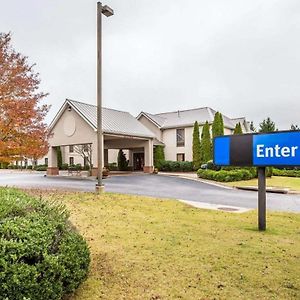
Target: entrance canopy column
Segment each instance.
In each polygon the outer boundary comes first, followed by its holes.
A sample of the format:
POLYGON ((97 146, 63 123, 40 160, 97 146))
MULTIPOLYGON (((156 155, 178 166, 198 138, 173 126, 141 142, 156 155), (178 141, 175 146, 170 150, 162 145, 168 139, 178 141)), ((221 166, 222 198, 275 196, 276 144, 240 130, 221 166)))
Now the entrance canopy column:
POLYGON ((58 175, 59 173, 59 169, 57 163, 57 152, 56 147, 51 147, 49 148, 48 157, 48 162, 47 175, 58 175))
POLYGON ((151 173, 154 171, 153 162, 153 140, 151 139, 145 142, 144 151, 144 160, 145 158, 144 171, 146 173, 151 173))

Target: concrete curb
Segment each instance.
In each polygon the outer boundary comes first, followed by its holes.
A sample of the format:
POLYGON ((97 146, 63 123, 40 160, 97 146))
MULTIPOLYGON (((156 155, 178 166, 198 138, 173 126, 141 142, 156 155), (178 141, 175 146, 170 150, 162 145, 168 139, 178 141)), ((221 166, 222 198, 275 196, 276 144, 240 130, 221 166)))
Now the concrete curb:
POLYGON ((72 176, 68 176, 52 175, 46 175, 45 173, 44 177, 51 178, 59 179, 74 180, 85 181, 83 180, 88 181, 96 181, 96 177, 88 177, 72 176))
MULTIPOLYGON (((175 177, 196 181, 201 182, 210 185, 218 187, 229 190, 236 190, 234 189, 249 191, 258 191, 258 188, 254 186, 238 187, 240 186, 229 186, 203 179, 199 178, 195 178, 176 173, 158 173, 158 175, 163 176, 175 177)), ((300 195, 300 192, 293 190, 288 189, 290 188, 283 188, 267 187, 267 192, 270 193, 287 194, 300 195)))
POLYGON ((157 175, 163 176, 176 177, 191 180, 203 183, 214 186, 229 190, 233 190, 234 188, 232 187, 220 184, 199 178, 193 178, 188 176, 180 175, 182 174, 162 173, 158 173, 157 175))
MULTIPOLYGON (((289 193, 289 189, 287 188, 281 188, 267 187, 266 190, 267 193, 274 193, 283 194, 287 194, 289 193)), ((254 191, 258 191, 258 187, 254 186, 240 186, 242 187, 237 186, 234 188, 241 190, 254 191)))

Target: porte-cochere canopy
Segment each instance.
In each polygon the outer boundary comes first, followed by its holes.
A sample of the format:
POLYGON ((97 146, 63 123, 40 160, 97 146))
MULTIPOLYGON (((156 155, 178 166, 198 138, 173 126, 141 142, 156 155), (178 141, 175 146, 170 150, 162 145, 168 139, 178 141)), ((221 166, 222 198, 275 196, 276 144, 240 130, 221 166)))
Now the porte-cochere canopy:
MULTIPOLYGON (((58 174, 56 154, 56 150, 58 146, 80 145, 89 144, 92 146, 92 163, 95 170, 97 163, 97 107, 93 105, 67 99, 62 106, 50 125, 50 146, 48 156, 48 175, 54 175, 58 174)), ((153 168, 153 143, 154 137, 153 133, 134 117, 130 113, 112 109, 102 108, 103 130, 103 146, 104 152, 102 157, 106 160, 108 156, 106 152, 109 149, 125 149, 129 150, 129 164, 133 164, 133 158, 135 153, 143 153, 144 157, 142 167, 145 172, 152 172, 153 168)), ((105 160, 103 163, 106 164, 105 160)))

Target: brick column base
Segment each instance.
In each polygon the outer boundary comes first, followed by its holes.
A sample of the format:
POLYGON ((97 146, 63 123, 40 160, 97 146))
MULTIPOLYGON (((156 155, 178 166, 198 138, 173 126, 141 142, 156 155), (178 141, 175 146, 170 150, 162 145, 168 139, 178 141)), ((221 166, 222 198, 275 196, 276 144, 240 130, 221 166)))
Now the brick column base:
POLYGON ((152 166, 144 166, 143 170, 145 174, 146 173, 153 173, 154 169, 154 167, 152 166))
POLYGON ((98 173, 98 168, 92 168, 91 172, 91 176, 93 176, 97 177, 98 173))
POLYGON ((55 167, 48 167, 47 170, 47 175, 52 175, 50 176, 59 175, 59 168, 55 167))

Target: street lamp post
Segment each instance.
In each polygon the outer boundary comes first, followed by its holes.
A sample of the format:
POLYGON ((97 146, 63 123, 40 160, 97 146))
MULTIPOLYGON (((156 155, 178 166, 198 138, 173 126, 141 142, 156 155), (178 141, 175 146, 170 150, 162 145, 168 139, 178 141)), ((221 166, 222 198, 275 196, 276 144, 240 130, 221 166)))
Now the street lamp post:
POLYGON ((98 181, 96 185, 96 190, 100 192, 104 190, 104 186, 102 181, 103 161, 103 141, 102 118, 102 13, 107 17, 113 16, 114 12, 108 5, 102 6, 102 2, 97 2, 97 159, 98 169, 97 173, 98 181))

